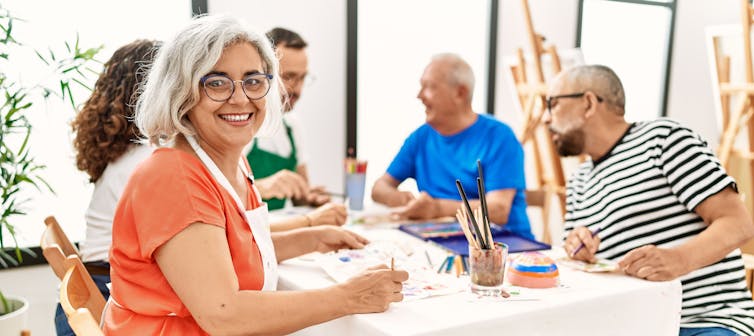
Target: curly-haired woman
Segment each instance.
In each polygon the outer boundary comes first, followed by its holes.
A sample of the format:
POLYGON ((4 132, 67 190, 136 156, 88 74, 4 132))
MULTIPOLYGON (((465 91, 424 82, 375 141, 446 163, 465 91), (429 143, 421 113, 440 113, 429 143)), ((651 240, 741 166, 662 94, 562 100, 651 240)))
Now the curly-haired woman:
MULTIPOLYGON (((85 240, 81 243, 80 251, 83 262, 105 298, 109 298, 109 291, 105 284, 110 282, 108 253, 111 245, 112 223, 117 203, 132 171, 137 165, 151 154, 154 148, 136 143, 141 135, 133 120, 134 115, 133 104, 136 100, 136 93, 138 85, 146 73, 160 43, 152 40, 136 40, 118 49, 104 66, 91 95, 72 123, 77 168, 87 173, 90 180, 95 186, 91 200, 85 216, 87 227, 85 240)), ((74 335, 59 304, 55 321, 58 335, 74 335)))

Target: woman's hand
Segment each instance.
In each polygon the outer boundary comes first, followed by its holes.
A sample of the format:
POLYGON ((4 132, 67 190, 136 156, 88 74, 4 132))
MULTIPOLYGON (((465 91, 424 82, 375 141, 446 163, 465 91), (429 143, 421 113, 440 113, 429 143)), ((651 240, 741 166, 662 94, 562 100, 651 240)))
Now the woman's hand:
POLYGON ((367 239, 357 234, 339 227, 331 226, 319 226, 308 229, 314 240, 314 251, 321 252, 323 253, 341 249, 360 249, 370 242, 367 239))
POLYGON ((344 300, 348 314, 361 313, 370 313, 383 312, 387 310, 391 302, 399 302, 403 300, 402 287, 402 283, 408 279, 408 272, 400 270, 391 270, 384 265, 380 265, 350 279, 346 282, 337 286, 344 291, 344 300))
POLYGON ((344 205, 335 203, 329 203, 324 205, 323 205, 306 215, 311 221, 311 226, 328 225, 335 225, 340 226, 345 223, 347 215, 347 211, 344 205))

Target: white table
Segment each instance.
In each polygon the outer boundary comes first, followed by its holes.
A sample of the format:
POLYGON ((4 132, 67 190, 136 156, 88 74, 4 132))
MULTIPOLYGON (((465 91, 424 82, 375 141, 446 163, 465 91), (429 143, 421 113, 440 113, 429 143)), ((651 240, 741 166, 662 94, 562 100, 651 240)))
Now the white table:
MULTIPOLYGON (((681 285, 679 281, 659 282, 646 281, 619 274, 591 274, 560 267, 561 282, 566 288, 538 290, 535 300, 510 301, 500 300, 488 301, 475 299, 468 292, 407 302, 395 303, 384 313, 348 316, 298 331, 295 335, 479 335, 488 334, 493 335, 678 335, 681 305, 681 285)), ((315 289, 335 284, 311 258, 304 257, 287 261, 280 265, 279 290, 315 289)), ((383 229, 363 232, 370 239, 392 235, 397 239, 415 239, 399 231, 383 229)), ((437 265, 442 258, 442 252, 432 245, 426 245, 437 265)), ((425 244, 417 239, 416 244, 425 244)))

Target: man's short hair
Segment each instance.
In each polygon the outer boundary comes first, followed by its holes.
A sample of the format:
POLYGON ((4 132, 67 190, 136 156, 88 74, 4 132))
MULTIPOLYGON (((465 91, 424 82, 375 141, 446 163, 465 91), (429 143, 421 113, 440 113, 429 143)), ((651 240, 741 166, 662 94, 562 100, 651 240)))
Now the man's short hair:
POLYGON ((446 75, 449 84, 454 86, 461 85, 465 86, 469 92, 467 100, 472 101, 475 82, 473 71, 470 65, 462 58, 458 55, 453 53, 440 53, 442 54, 437 54, 432 57, 432 61, 438 61, 445 62, 448 66, 449 71, 446 75))
POLYGON ((591 90, 604 99, 610 104, 618 108, 622 112, 625 107, 625 95, 623 86, 617 74, 609 67, 602 65, 585 65, 572 68, 565 71, 566 80, 577 88, 583 90, 591 90))
POLYGON ((297 33, 287 29, 279 27, 276 27, 266 33, 267 38, 273 43, 273 47, 277 48, 279 45, 283 45, 288 48, 298 49, 302 49, 308 46, 306 41, 297 33))

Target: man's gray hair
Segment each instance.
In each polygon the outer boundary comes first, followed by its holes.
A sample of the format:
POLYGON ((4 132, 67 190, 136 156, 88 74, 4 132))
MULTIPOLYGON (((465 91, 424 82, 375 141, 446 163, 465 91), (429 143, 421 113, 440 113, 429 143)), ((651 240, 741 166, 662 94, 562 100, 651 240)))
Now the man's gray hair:
POLYGON ((160 146, 172 142, 177 134, 194 135, 195 131, 186 114, 197 104, 202 93, 199 85, 201 77, 207 74, 219 60, 225 48, 240 42, 249 43, 257 49, 263 62, 263 71, 274 76, 267 95, 265 119, 257 135, 275 132, 281 123, 281 102, 279 88, 278 63, 269 40, 265 36, 250 29, 236 19, 225 15, 205 15, 192 20, 187 26, 180 30, 172 40, 165 43, 160 50, 142 87, 140 97, 136 105, 136 124, 148 142, 160 146))
POLYGON ((625 95, 622 83, 616 73, 608 67, 603 65, 584 65, 565 70, 564 79, 575 89, 592 91, 603 99, 609 104, 620 109, 621 115, 625 110, 625 95))
POLYGON ((458 55, 453 53, 443 53, 432 56, 432 62, 441 61, 449 65, 449 73, 447 73, 447 78, 450 84, 454 86, 461 85, 465 86, 469 92, 468 100, 471 101, 473 96, 475 81, 475 79, 473 71, 469 64, 458 55))

